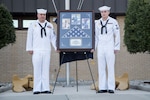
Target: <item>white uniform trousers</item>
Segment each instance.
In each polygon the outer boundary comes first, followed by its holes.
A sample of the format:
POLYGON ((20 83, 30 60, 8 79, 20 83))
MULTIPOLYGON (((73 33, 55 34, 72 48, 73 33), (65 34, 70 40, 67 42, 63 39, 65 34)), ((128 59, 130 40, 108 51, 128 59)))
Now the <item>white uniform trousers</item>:
POLYGON ((115 59, 114 48, 109 47, 105 47, 106 46, 102 47, 98 47, 97 57, 98 59, 98 70, 99 74, 98 72, 99 76, 99 90, 115 90, 115 80, 114 69, 115 59), (106 71, 106 67, 107 65, 107 69, 106 71))
POLYGON ((50 65, 50 51, 35 51, 33 52, 32 61, 33 65, 34 81, 33 92, 40 91, 38 92, 45 91, 50 91, 49 79, 50 65))

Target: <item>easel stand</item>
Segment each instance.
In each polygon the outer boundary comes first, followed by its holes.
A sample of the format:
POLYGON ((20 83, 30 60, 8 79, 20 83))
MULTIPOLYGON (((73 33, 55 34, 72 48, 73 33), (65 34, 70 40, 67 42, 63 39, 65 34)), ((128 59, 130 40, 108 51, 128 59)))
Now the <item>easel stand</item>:
MULTIPOLYGON (((94 87, 96 91, 96 88, 93 76, 90 65, 88 59, 87 52, 84 52, 84 54, 86 58, 89 69, 91 76, 94 86, 94 87)), ((58 71, 58 73, 57 73, 55 82, 54 87, 52 93, 54 93, 55 88, 57 80, 58 79, 59 73, 61 69, 61 65, 60 64, 58 71)), ((78 75, 77 64, 77 60, 76 63, 76 79, 77 91, 78 93, 78 75)), ((64 51, 63 53, 63 57, 62 55, 61 61, 64 61, 63 60, 65 55, 67 55, 64 51)), ((77 55, 75 56, 79 55, 75 52, 73 53, 77 55)), ((61 62, 61 63, 62 63, 63 62, 61 62)))

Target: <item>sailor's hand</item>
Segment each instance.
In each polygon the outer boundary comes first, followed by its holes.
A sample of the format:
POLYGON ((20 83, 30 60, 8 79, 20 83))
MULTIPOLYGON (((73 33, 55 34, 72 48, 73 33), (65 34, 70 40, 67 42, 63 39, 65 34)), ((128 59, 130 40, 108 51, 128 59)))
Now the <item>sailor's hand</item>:
POLYGON ((28 51, 28 53, 32 55, 33 53, 33 51, 28 51))
POLYGON ((114 50, 114 54, 115 54, 120 50, 114 50))
POLYGON ((56 50, 57 53, 60 53, 60 50, 56 50))
POLYGON ((96 50, 92 49, 91 49, 90 53, 91 51, 92 53, 96 50))

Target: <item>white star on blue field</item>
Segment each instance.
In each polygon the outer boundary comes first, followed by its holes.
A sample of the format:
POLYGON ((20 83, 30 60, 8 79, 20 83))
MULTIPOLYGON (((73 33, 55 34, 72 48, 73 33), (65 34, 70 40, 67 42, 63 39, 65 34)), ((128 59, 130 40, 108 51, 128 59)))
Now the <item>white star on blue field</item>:
POLYGON ((69 31, 65 33, 62 37, 63 38, 90 38, 90 36, 79 28, 79 27, 76 26, 74 27, 69 31))

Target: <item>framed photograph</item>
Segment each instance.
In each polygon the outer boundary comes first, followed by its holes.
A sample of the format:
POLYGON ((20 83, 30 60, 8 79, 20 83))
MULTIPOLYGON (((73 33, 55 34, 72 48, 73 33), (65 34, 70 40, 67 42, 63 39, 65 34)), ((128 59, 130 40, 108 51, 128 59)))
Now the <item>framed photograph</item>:
POLYGON ((58 23, 57 45, 58 50, 63 51, 72 51, 70 52, 79 51, 89 51, 94 48, 94 20, 93 11, 74 11, 67 10, 63 11, 59 11, 58 16, 57 25, 58 23))

